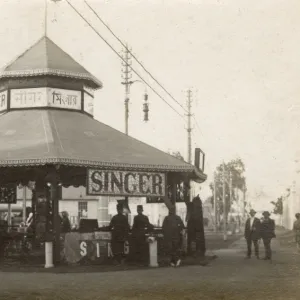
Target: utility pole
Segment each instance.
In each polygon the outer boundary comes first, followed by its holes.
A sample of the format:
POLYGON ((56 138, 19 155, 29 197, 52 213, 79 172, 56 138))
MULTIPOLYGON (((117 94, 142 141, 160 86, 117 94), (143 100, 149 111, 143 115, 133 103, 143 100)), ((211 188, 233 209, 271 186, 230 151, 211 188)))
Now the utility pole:
POLYGON ((246 187, 244 182, 243 191, 243 203, 242 207, 243 211, 242 213, 243 223, 244 225, 245 219, 245 214, 246 198, 246 187))
POLYGON ((190 88, 187 92, 187 112, 189 112, 185 115, 187 115, 187 123, 188 125, 186 131, 187 129, 188 143, 188 163, 192 164, 192 140, 191 135, 192 131, 191 122, 191 117, 194 115, 191 113, 192 105, 192 92, 190 88))
POLYGON ((217 186, 216 177, 216 173, 214 173, 214 209, 215 225, 215 232, 217 232, 218 226, 218 221, 217 212, 218 214, 217 205, 217 190, 216 192, 217 186))
POLYGON ((129 51, 128 46, 126 43, 126 48, 125 48, 123 57, 124 61, 122 61, 122 67, 123 65, 122 72, 122 77, 124 81, 122 83, 125 87, 125 134, 128 135, 128 128, 129 112, 129 108, 130 90, 130 86, 133 82, 129 80, 132 78, 131 69, 131 63, 132 65, 130 50, 129 51))
POLYGON ((227 217, 226 200, 226 193, 225 188, 226 186, 225 163, 223 161, 222 184, 223 182, 223 222, 224 226, 223 227, 224 231, 224 235, 223 237, 224 241, 227 241, 227 217))

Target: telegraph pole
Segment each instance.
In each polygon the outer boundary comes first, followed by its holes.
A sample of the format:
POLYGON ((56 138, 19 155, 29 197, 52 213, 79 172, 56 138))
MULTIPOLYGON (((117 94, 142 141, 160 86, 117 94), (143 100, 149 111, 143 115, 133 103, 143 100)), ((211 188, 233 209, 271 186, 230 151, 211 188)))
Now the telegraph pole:
POLYGON ((225 165, 224 161, 223 163, 223 170, 222 174, 223 188, 223 215, 224 233, 224 237, 223 235, 224 241, 227 241, 227 217, 226 200, 226 190, 225 192, 226 182, 225 165))
POLYGON ((243 225, 245 221, 245 214, 246 198, 246 186, 244 182, 243 191, 243 201, 242 210, 244 211, 242 211, 243 225))
POLYGON ((124 61, 122 61, 122 67, 123 65, 122 72, 122 77, 124 81, 122 83, 125 87, 125 103, 124 101, 125 107, 125 134, 128 135, 128 127, 129 113, 129 109, 130 89, 130 85, 133 83, 129 80, 132 78, 131 69, 131 63, 132 65, 130 50, 129 51, 128 46, 126 43, 126 48, 125 48, 123 57, 124 61))
POLYGON ((188 125, 186 131, 187 129, 188 143, 188 163, 192 164, 192 140, 191 135, 192 131, 191 122, 191 117, 194 115, 191 113, 192 105, 192 92, 190 88, 187 92, 187 111, 188 113, 186 114, 187 116, 188 125))
POLYGON ((215 232, 217 232, 218 226, 218 221, 217 212, 218 214, 217 205, 217 186, 216 177, 216 173, 214 173, 214 208, 215 224, 215 232))

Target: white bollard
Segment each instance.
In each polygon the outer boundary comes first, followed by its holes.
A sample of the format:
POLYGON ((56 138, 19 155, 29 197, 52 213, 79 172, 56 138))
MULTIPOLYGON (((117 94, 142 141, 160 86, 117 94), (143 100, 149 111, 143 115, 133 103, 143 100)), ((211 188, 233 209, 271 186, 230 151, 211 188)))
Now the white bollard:
POLYGON ((53 242, 45 242, 45 268, 52 268, 54 267, 53 262, 53 242))
POLYGON ((157 241, 155 237, 150 237, 148 238, 149 248, 149 255, 150 259, 149 264, 150 267, 156 267, 160 266, 158 265, 157 248, 157 241))

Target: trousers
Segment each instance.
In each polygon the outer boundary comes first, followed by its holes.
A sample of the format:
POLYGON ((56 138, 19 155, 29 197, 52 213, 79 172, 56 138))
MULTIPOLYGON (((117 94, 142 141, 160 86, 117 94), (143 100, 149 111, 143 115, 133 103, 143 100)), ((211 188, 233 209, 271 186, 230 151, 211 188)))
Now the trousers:
POLYGON ((173 239, 175 240, 171 240, 166 243, 166 252, 169 257, 170 257, 172 263, 176 263, 177 261, 180 257, 180 247, 181 245, 180 240, 177 240, 173 239))
POLYGON ((263 238, 263 240, 265 251, 265 257, 269 259, 271 259, 272 255, 271 244, 271 238, 263 238))
POLYGON ((255 256, 258 257, 259 257, 259 251, 258 240, 254 240, 251 238, 247 238, 247 256, 250 257, 251 257, 252 251, 252 244, 253 242, 255 252, 255 256))

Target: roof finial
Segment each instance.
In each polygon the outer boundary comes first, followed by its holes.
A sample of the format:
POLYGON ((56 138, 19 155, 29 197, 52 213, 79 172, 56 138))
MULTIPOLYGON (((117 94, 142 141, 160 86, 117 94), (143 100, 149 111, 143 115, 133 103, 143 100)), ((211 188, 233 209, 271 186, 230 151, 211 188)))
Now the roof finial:
POLYGON ((45 0, 45 12, 44 27, 45 31, 44 34, 46 38, 47 36, 47 7, 48 9, 47 4, 47 0, 45 0))

